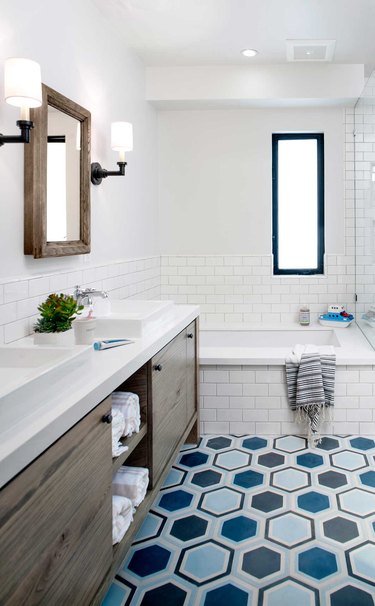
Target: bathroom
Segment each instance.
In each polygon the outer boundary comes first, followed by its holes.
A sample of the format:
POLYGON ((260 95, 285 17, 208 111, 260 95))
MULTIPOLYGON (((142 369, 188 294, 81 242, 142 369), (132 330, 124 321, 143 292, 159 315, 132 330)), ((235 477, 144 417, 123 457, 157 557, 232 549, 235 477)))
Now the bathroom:
MULTIPOLYGON (((126 175, 106 178, 99 184, 86 183, 91 212, 86 220, 82 248, 65 251, 26 254, 25 206, 33 188, 33 213, 37 209, 40 191, 32 179, 44 165, 33 171, 32 146, 41 133, 37 119, 30 134, 31 144, 0 144, 1 197, 0 250, 0 317, 1 527, 0 603, 9 604, 136 606, 145 605, 207 606, 231 601, 241 606, 300 604, 343 606, 375 604, 375 551, 375 332, 367 314, 374 303, 375 93, 373 24, 375 9, 370 0, 315 2, 200 0, 102 0, 15 2, 2 0, 0 24, 0 132, 18 136, 19 110, 4 101, 4 63, 8 57, 25 57, 39 63, 44 85, 83 108, 90 117, 90 137, 83 132, 78 152, 109 171, 117 171, 118 152, 111 149, 111 122, 126 121, 133 125, 133 149, 126 152, 126 175), (323 268, 311 273, 278 273, 275 263, 272 135, 324 134, 324 202, 320 236, 323 268), (107 294, 112 310, 130 308, 133 301, 160 314, 156 333, 110 332, 107 317, 100 338, 131 338, 135 343, 102 352, 82 345, 75 350, 32 345, 38 307, 52 292, 72 295, 77 286, 107 294), (123 540, 111 548, 111 472, 120 468, 106 453, 111 429, 109 395, 123 391, 139 395, 141 425, 121 460, 150 472, 148 492, 123 540), (336 350, 334 406, 320 421, 321 443, 314 446, 288 403, 285 362, 296 343, 320 343, 336 350), (340 305, 356 318, 350 327, 330 330, 317 322, 330 305, 340 305), (24 368, 10 361, 20 348, 34 352, 33 366, 47 364, 48 351, 57 356, 46 372, 23 374, 24 368), (61 449, 74 442, 75 451, 59 471, 61 449), (300 327, 300 309, 309 306, 310 326, 300 327), (184 392, 184 401, 169 402, 169 395, 184 392), (254 57, 240 54, 245 49, 257 49, 254 57)), ((108 303, 103 296, 93 296, 91 313, 99 317, 108 303)))

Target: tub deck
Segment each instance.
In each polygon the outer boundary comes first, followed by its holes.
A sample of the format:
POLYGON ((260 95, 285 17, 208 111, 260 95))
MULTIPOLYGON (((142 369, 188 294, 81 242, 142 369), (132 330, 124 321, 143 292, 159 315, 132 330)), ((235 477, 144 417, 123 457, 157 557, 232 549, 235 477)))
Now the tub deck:
POLYGON ((305 327, 294 324, 281 326, 273 324, 269 325, 233 324, 211 324, 201 326, 200 337, 200 363, 206 365, 284 365, 286 357, 290 355, 291 351, 296 344, 313 344, 319 347, 333 346, 336 354, 336 365, 375 365, 375 352, 356 324, 342 328, 330 328, 315 324, 305 327))

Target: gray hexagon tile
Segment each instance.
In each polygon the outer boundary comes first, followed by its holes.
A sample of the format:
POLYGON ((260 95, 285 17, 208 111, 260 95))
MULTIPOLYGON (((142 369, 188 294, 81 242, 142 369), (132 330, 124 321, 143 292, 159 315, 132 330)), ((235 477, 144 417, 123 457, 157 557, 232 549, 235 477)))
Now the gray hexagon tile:
POLYGON ((207 436, 202 439, 198 447, 188 446, 180 452, 140 529, 101 606, 250 606, 375 606, 375 439, 358 436, 325 436, 316 448, 308 448, 305 438, 298 436, 283 436, 273 439, 261 436, 207 436))

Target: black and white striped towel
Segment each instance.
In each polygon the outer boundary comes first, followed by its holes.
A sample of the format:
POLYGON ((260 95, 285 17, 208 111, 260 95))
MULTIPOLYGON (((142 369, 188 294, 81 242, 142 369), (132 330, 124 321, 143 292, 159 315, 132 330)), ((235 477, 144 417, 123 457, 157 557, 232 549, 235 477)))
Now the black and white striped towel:
POLYGON ((333 407, 334 403, 335 368, 336 358, 333 348, 329 347, 321 348, 320 354, 317 347, 296 345, 291 356, 286 359, 286 374, 288 398, 291 409, 296 412, 298 420, 306 420, 308 424, 308 433, 314 444, 319 440, 319 429, 321 414, 327 408, 333 407))

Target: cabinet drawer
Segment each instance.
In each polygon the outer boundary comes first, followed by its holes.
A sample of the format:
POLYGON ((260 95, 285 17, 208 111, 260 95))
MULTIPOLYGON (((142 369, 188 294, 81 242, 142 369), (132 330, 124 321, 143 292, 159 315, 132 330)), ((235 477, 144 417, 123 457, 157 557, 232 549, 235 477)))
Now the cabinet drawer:
POLYGON ((90 603, 110 566, 112 557, 111 526, 111 424, 103 423, 102 417, 110 411, 110 402, 104 401, 62 437, 0 492, 0 533, 1 553, 0 574, 2 581, 0 588, 0 603, 6 605, 37 605, 65 604, 81 606, 90 603))

